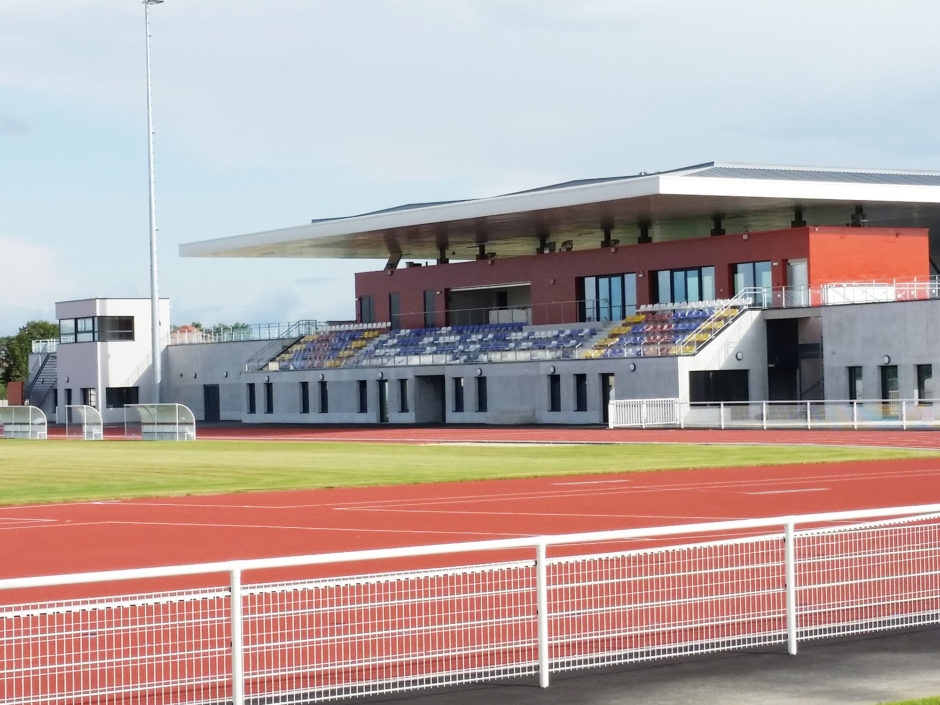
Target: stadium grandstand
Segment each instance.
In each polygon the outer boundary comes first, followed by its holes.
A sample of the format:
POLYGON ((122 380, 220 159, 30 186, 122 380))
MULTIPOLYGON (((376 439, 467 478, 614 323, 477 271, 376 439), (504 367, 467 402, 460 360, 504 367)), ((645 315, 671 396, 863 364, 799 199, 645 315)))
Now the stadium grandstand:
MULTIPOLYGON (((488 198, 407 205, 355 216, 317 220, 291 228, 194 242, 179 247, 184 257, 354 258, 387 260, 384 268, 355 276, 356 307, 348 323, 327 325, 312 320, 224 332, 180 329, 163 341, 163 400, 187 405, 201 421, 319 424, 605 424, 610 400, 674 399, 684 403, 759 402, 811 400, 911 400, 928 407, 934 398, 933 366, 940 368, 940 339, 932 323, 940 313, 937 253, 940 248, 940 173, 762 166, 710 163, 671 171, 575 181, 488 198)), ((58 370, 54 385, 31 384, 46 396, 30 399, 55 417, 56 407, 80 401, 116 418, 123 405, 147 401, 146 374, 149 318, 143 301, 123 300, 124 306, 95 301, 58 303, 61 333, 58 345, 36 355, 35 370, 58 370), (92 363, 80 341, 103 345, 92 363), (122 359, 120 375, 101 372, 122 359)))

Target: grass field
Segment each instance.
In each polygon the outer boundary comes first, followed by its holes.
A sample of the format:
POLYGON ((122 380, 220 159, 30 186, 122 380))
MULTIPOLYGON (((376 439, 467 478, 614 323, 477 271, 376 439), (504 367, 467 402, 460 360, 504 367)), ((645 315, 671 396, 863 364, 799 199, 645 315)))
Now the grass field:
POLYGON ((0 505, 194 494, 355 486, 365 486, 674 469, 905 458, 938 455, 933 451, 826 446, 683 445, 677 444, 513 446, 297 442, 262 443, 245 441, 149 442, 44 442, 7 440, 0 447, 0 505))

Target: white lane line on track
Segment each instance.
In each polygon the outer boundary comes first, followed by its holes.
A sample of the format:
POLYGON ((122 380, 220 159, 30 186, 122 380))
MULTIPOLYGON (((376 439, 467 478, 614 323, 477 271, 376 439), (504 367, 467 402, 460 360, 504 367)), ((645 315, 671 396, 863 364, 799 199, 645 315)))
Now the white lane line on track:
POLYGON ((496 536, 515 537, 532 535, 509 532, 403 529, 314 526, 268 525, 220 523, 179 522, 106 520, 102 521, 69 523, 65 525, 60 524, 24 527, 0 527, 0 531, 7 529, 17 529, 58 528, 63 526, 70 529, 74 527, 89 526, 123 525, 144 526, 165 526, 177 528, 189 527, 196 528, 225 528, 229 529, 315 531, 393 534, 421 534, 454 536, 458 535, 491 537, 496 536))
POLYGON ((567 482, 554 482, 549 484, 555 486, 589 485, 598 484, 630 483, 634 480, 631 479, 611 479, 609 480, 577 481, 567 482))
POLYGON ((42 518, 20 517, 6 517, 0 516, 0 524, 7 526, 13 524, 46 523, 55 522, 59 522, 62 520, 51 518, 42 518))
MULTIPOLYGON (((822 473, 798 477, 783 477, 745 478, 732 480, 691 482, 610 488, 586 487, 562 493, 552 489, 496 493, 485 493, 431 497, 399 498, 292 504, 270 505, 221 503, 206 503, 134 500, 104 502, 100 504, 128 507, 159 507, 280 510, 350 507, 364 507, 368 508, 386 506, 400 507, 451 504, 464 502, 536 500, 546 498, 580 497, 618 494, 622 493, 643 494, 671 491, 676 492, 699 491, 730 491, 738 489, 751 489, 761 486, 781 486, 803 484, 810 482, 846 482, 870 479, 878 480, 926 477, 935 477, 940 474, 940 467, 886 474, 882 472, 822 473)), ((64 505, 30 505, 35 506, 70 506, 64 505)), ((19 508, 7 507, 4 511, 19 508)))
POLYGON ((791 489, 764 491, 749 492, 743 493, 750 495, 771 495, 795 493, 818 492, 827 492, 832 490, 829 488, 823 487, 821 488, 813 488, 791 489))

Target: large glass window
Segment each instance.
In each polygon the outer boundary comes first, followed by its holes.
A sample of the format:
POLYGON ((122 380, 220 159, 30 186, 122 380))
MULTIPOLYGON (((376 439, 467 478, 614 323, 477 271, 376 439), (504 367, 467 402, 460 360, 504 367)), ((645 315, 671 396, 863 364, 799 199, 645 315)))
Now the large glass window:
POLYGON ((60 343, 72 343, 76 342, 75 337, 75 319, 62 319, 59 321, 60 333, 60 343))
POLYGON ((733 293, 736 295, 746 289, 759 289, 755 293, 758 299, 763 302, 769 302, 772 285, 772 265, 770 261, 738 263, 734 265, 732 276, 733 293))
POLYGON ((92 342, 96 339, 95 332, 95 317, 77 318, 76 321, 76 342, 92 342))
POLYGON ((106 408, 122 408, 129 404, 137 404, 139 400, 139 391, 138 387, 108 387, 106 390, 106 408))
POLYGON ((715 272, 713 266, 671 270, 661 270, 657 272, 654 281, 656 288, 654 295, 656 302, 664 304, 692 302, 715 299, 715 272))
POLYGON ((134 318, 130 316, 100 316, 98 317, 88 317, 64 319, 59 319, 60 343, 93 342, 134 341, 134 318))
POLYGON ((585 277, 579 280, 579 314, 581 321, 611 321, 620 320, 636 312, 636 273, 631 273, 585 277))
POLYGON ((102 316, 98 318, 98 338, 101 342, 120 341, 128 340, 133 342, 135 333, 134 328, 134 318, 131 316, 102 316))

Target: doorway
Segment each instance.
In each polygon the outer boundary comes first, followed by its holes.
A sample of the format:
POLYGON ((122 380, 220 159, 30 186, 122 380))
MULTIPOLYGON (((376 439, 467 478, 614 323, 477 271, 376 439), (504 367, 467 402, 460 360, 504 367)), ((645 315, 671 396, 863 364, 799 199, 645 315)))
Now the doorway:
POLYGON ((609 404, 614 395, 615 374, 611 373, 600 373, 600 380, 601 403, 602 417, 602 423, 607 424, 609 420, 609 404))
POLYGON ((203 384, 204 400, 204 422, 216 422, 220 421, 220 388, 218 384, 203 384))

